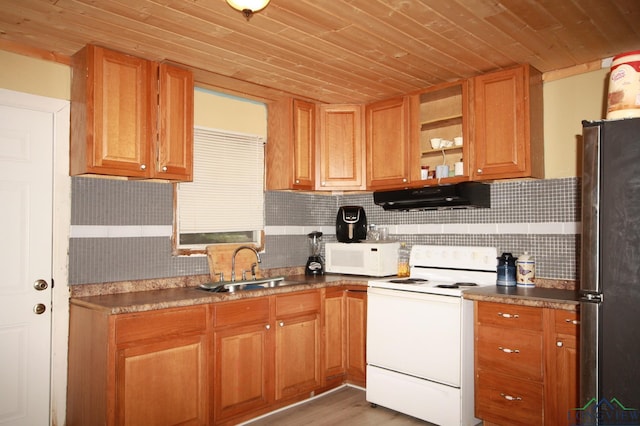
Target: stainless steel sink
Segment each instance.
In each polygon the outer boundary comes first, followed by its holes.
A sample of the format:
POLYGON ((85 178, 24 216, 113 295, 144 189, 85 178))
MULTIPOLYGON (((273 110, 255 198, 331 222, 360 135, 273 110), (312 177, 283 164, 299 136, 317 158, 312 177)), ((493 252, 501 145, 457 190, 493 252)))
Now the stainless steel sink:
POLYGON ((199 288, 206 291, 215 292, 229 292, 233 293, 239 291, 255 290, 279 287, 294 284, 299 284, 299 282, 285 280, 285 277, 281 276, 282 277, 273 277, 248 280, 230 281, 200 284, 199 288))

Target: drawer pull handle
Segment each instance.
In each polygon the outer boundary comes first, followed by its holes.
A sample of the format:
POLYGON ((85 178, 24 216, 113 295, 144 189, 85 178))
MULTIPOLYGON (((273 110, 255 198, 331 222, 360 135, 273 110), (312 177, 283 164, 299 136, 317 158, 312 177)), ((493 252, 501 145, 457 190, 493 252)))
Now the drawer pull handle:
POLYGON ((577 320, 567 319, 565 319, 565 322, 568 323, 575 325, 577 325, 581 323, 577 320))
POLYGON ((501 392, 500 396, 509 401, 520 401, 523 399, 520 397, 516 397, 502 393, 501 392))
POLYGON ((499 312, 498 315, 499 316, 505 318, 512 318, 516 319, 520 317, 519 316, 518 314, 512 314, 499 312))
POLYGON ((500 346, 501 347, 498 347, 499 350, 504 352, 507 353, 520 353, 519 349, 516 349, 504 348, 500 346))

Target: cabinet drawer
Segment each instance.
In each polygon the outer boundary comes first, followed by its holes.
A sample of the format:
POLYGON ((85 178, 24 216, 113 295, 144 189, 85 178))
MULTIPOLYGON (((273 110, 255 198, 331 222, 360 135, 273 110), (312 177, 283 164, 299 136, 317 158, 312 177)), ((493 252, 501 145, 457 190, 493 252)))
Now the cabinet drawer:
POLYGON ((574 336, 577 336, 580 327, 579 316, 578 312, 574 311, 570 311, 557 309, 554 313, 555 328, 555 332, 561 334, 566 334, 574 336))
POLYGON ((178 334, 183 335, 194 333, 201 333, 206 330, 207 320, 206 310, 207 306, 202 306, 174 309, 165 309, 156 311, 127 314, 118 317, 115 321, 116 340, 117 344, 155 338, 178 334))
POLYGON ((286 295, 276 296, 276 316, 283 316, 302 313, 302 312, 319 311, 320 307, 320 295, 319 291, 312 291, 314 292, 298 293, 294 293, 286 295))
POLYGON ((517 305, 486 302, 477 302, 477 320, 479 323, 514 328, 534 330, 542 330, 542 308, 537 308, 517 305))
POLYGON ((542 381, 542 333, 526 330, 515 330, 504 328, 488 326, 477 326, 476 337, 477 368, 509 373, 517 377, 542 381))
POLYGON ((542 425, 543 419, 543 384, 531 382, 500 374, 480 370, 476 376, 476 416, 486 421, 502 424, 515 425, 542 425))
POLYGON ((260 297, 254 299, 221 303, 216 305, 215 317, 214 322, 215 327, 221 327, 225 326, 247 324, 257 322, 264 322, 265 324, 269 322, 269 298, 265 297, 260 297))

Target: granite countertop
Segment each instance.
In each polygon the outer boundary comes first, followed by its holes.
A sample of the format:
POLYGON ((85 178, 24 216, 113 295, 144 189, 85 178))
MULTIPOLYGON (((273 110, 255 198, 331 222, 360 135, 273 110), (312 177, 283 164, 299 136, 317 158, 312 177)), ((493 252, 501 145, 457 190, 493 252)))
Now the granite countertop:
MULTIPOLYGON (((365 291, 370 277, 339 274, 329 274, 318 276, 307 276, 291 269, 292 275, 285 272, 286 280, 293 283, 279 287, 221 293, 209 292, 198 289, 198 285, 209 280, 208 276, 190 277, 183 280, 175 279, 152 280, 141 282, 126 282, 109 285, 82 285, 75 289, 70 300, 71 304, 103 311, 108 314, 117 314, 149 311, 159 309, 197 305, 236 300, 343 285, 361 286, 365 291)), ((531 288, 492 286, 467 289, 463 293, 463 297, 468 300, 504 303, 569 310, 577 310, 579 306, 577 291, 573 290, 576 286, 567 287, 566 283, 558 281, 541 281, 541 286, 531 288)))
POLYGON ((463 298, 476 301, 494 302, 555 309, 574 310, 578 310, 579 306, 578 295, 578 291, 564 289, 535 287, 531 288, 517 287, 490 286, 465 290, 463 293, 463 298))
POLYGON ((159 309, 205 304, 287 293, 333 286, 345 285, 362 286, 366 291, 367 281, 371 278, 362 276, 332 275, 328 274, 320 276, 293 275, 286 277, 287 281, 296 283, 274 288, 260 289, 221 293, 209 292, 201 290, 196 286, 179 287, 128 292, 113 294, 96 295, 81 297, 72 297, 69 303, 103 311, 108 314, 117 314, 148 311, 159 309))

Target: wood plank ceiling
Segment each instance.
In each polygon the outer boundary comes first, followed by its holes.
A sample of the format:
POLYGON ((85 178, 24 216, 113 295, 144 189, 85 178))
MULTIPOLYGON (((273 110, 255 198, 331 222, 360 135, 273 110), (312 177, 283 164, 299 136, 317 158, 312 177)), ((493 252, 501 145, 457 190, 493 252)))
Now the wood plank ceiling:
POLYGON ((227 92, 267 101, 283 96, 293 96, 312 101, 330 103, 367 103, 521 63, 529 63, 544 73, 588 63, 640 48, 640 0, 275 0, 248 21, 223 0, 0 0, 0 48, 20 46, 39 49, 62 62, 89 42, 152 60, 178 63, 193 69, 198 83, 227 92))

